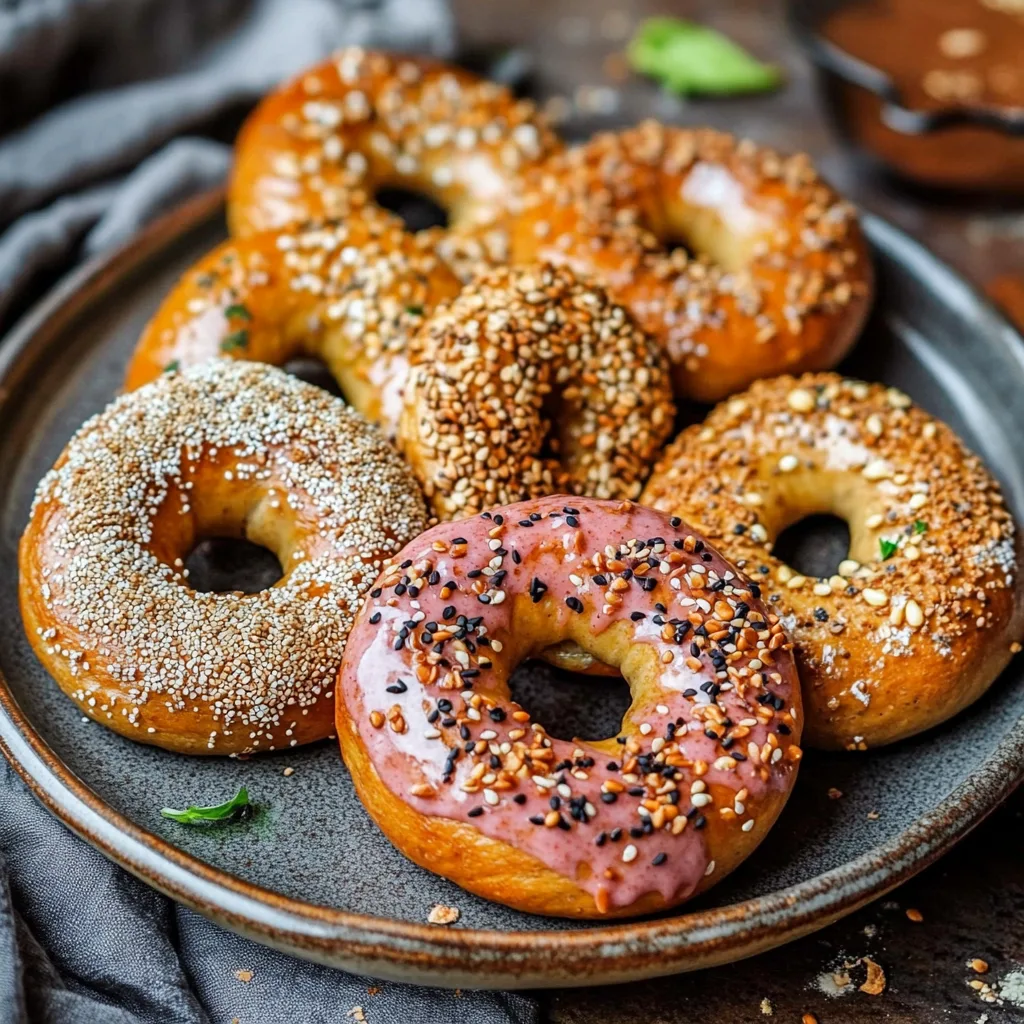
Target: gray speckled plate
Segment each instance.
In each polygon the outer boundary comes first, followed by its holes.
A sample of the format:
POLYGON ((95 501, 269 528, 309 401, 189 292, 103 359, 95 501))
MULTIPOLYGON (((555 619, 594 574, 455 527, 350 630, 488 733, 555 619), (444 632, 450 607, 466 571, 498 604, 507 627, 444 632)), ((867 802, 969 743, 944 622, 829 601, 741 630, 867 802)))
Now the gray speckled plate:
MULTIPOLYGON (((82 719, 35 660, 22 634, 17 604, 16 547, 36 484, 78 425, 115 395, 134 338, 176 276, 223 235, 219 196, 209 196, 165 219, 120 253, 87 267, 64 283, 0 348, 0 478, 5 482, 0 519, 0 738, 4 751, 42 800, 76 831, 151 884, 233 928, 289 951, 372 975, 462 986, 531 986, 603 983, 671 973, 743 957, 814 930, 885 892, 925 866, 981 819, 1015 786, 1024 771, 1024 679, 1016 663, 985 699, 951 723, 913 741, 862 756, 808 753, 795 794, 769 839, 734 876, 679 914, 612 926, 541 919, 482 901, 406 862, 378 832, 359 804, 333 744, 243 760, 186 758, 132 743, 82 719), (252 821, 210 830, 187 829, 159 816, 161 806, 220 802, 244 782, 261 808, 252 821), (424 923, 435 902, 460 908, 458 925, 441 929, 424 923), (846 794, 837 801, 826 796, 833 785, 846 794)), ((1018 517, 1024 507, 1024 346, 1010 326, 960 278, 887 223, 868 217, 866 227, 875 248, 880 290, 875 313, 848 367, 851 373, 896 384, 955 426, 1001 478, 1018 517)), ((551 688, 546 669, 528 666, 521 675, 519 695, 558 735, 595 734, 624 709, 622 683, 566 680, 551 688)))

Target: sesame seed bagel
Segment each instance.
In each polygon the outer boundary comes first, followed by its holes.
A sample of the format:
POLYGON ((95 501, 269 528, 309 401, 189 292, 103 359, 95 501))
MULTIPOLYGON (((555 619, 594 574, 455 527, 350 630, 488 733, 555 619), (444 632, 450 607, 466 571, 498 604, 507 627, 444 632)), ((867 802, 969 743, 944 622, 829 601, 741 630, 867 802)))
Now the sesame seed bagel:
POLYGON ((853 208, 821 180, 806 155, 786 156, 718 131, 667 127, 652 121, 618 134, 603 133, 584 146, 560 153, 524 176, 511 200, 506 222, 511 260, 562 263, 595 278, 633 314, 639 324, 661 341, 671 360, 677 394, 701 401, 716 401, 760 378, 788 371, 829 369, 854 342, 870 302, 872 275, 867 249, 853 208))
POLYGON ((145 328, 127 369, 125 386, 129 391, 155 379, 169 369, 182 369, 216 358, 242 359, 280 365, 302 354, 322 359, 351 405, 394 435, 409 367, 411 340, 435 305, 456 295, 462 285, 434 253, 429 242, 407 232, 398 219, 370 208, 339 223, 257 234, 221 244, 186 273, 145 328))
POLYGON ((708 888, 749 856, 775 821, 794 785, 800 756, 800 689, 790 644, 754 586, 682 521, 629 503, 557 496, 528 501, 434 528, 407 546, 374 585, 351 633, 338 684, 337 730, 343 754, 362 802, 392 843, 411 860, 484 897, 531 913, 579 917, 620 916, 671 907, 708 888), (520 662, 563 640, 571 640, 624 675, 633 696, 617 737, 596 741, 555 739, 510 697, 508 678, 520 662))
POLYGON ((270 367, 253 363, 216 361, 182 374, 172 374, 118 399, 80 429, 40 484, 19 549, 21 611, 28 638, 41 662, 87 716, 130 738, 188 754, 229 754, 286 748, 333 734, 334 683, 345 642, 361 599, 388 557, 423 529, 426 518, 421 496, 397 454, 363 418, 326 392, 270 367), (274 551, 285 571, 278 583, 260 593, 199 593, 190 588, 182 561, 202 536, 243 536, 274 551))
POLYGON ((1024 629, 1016 531, 996 481, 953 433, 895 389, 819 374, 757 382, 747 392, 717 406, 704 423, 687 429, 667 450, 643 492, 642 502, 688 518, 758 583, 794 641, 804 692, 806 743, 817 747, 863 749, 914 735, 949 718, 983 694, 1005 666, 1024 629), (849 554, 832 576, 812 580, 774 557, 771 545, 785 527, 815 513, 831 513, 846 520, 850 533, 849 554))
POLYGON ((352 46, 269 93, 245 122, 236 144, 234 169, 229 187, 228 216, 231 233, 238 236, 317 218, 339 218, 372 201, 381 187, 402 187, 430 195, 447 211, 450 227, 468 229, 491 217, 496 203, 504 198, 512 177, 561 146, 529 101, 516 99, 507 89, 454 66, 425 58, 366 51, 352 46))
POLYGON ((442 518, 464 516, 494 505, 565 490, 602 498, 636 498, 646 472, 672 427, 674 412, 668 367, 661 351, 601 289, 580 281, 567 270, 540 266, 497 269, 481 276, 425 323, 418 341, 420 357, 409 376, 399 431, 399 445, 417 476, 435 513, 442 518))

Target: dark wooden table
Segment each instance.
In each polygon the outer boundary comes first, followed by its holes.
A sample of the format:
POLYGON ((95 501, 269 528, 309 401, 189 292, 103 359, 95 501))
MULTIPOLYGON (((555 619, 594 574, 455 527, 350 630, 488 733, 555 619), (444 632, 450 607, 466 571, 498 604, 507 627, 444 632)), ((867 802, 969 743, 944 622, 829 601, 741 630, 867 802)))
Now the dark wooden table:
MULTIPOLYGON (((878 178, 838 145, 819 107, 813 76, 785 29, 782 3, 769 0, 458 0, 454 4, 464 45, 486 51, 510 47, 531 63, 531 91, 571 116, 566 128, 580 135, 653 116, 672 123, 712 124, 780 147, 810 151, 833 182, 867 208, 886 215, 983 286, 999 275, 1024 269, 1024 211, 924 197, 878 178), (772 96, 686 103, 661 94, 654 84, 624 75, 620 51, 636 23, 646 15, 672 13, 712 23, 760 56, 785 66, 789 86, 772 96)), ((891 896, 810 937, 753 960, 696 974, 613 988, 558 991, 541 995, 551 1021, 561 1024, 718 1024, 799 1022, 809 1013, 821 1024, 910 1024, 1000 1024, 1024 1020, 1024 794, 1020 794, 941 861, 891 896), (884 968, 887 984, 881 995, 860 992, 865 973, 863 962, 847 970, 852 982, 837 989, 833 975, 866 956, 884 968), (980 974, 967 963, 978 957, 990 968, 980 974)))

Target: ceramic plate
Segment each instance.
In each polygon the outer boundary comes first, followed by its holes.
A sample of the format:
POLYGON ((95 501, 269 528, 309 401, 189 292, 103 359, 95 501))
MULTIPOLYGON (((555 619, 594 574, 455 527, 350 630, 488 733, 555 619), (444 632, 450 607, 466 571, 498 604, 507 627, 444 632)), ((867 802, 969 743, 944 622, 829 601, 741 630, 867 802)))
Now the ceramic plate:
MULTIPOLYGON (((794 797, 765 843, 731 878, 679 913, 611 926, 530 917, 484 901, 410 864, 381 836, 358 802, 333 744, 245 760, 184 758, 126 740, 82 718, 36 662, 22 633, 17 603, 16 548, 35 486, 78 425, 117 393, 125 361, 143 324, 180 273, 224 235, 220 196, 208 196, 165 219, 119 253, 92 264, 70 278, 0 346, 0 480, 4 481, 0 542, 0 736, 6 754, 48 807, 81 835, 149 883, 229 927, 288 951, 362 973, 439 985, 516 987, 606 983, 672 973, 744 957, 821 927, 892 888, 929 863, 979 821, 1016 785, 1024 769, 1024 682, 1017 662, 985 698, 956 720, 911 742, 862 755, 808 753, 794 797), (221 802, 244 783, 260 807, 253 820, 211 830, 190 829, 160 817, 160 807, 221 802), (436 903, 460 908, 459 923, 442 929, 425 923, 436 903)), ((1009 325, 959 277, 887 223, 867 217, 880 283, 875 312, 846 370, 897 385, 958 429, 1001 479, 1018 517, 1024 509, 1024 346, 1009 325)), ((518 696, 558 735, 610 735, 626 703, 623 683, 560 679, 531 664, 519 673, 518 696)))

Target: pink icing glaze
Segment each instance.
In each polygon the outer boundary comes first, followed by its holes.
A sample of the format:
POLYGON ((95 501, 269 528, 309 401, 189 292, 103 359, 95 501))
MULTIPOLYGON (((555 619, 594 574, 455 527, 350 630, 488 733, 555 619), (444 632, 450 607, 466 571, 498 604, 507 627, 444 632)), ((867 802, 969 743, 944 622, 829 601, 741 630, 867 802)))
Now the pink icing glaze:
POLYGON ((520 503, 460 522, 440 524, 409 544, 376 583, 349 636, 338 691, 385 786, 421 813, 470 822, 480 832, 520 848, 593 895, 599 907, 625 906, 654 890, 670 902, 685 899, 714 868, 704 827, 713 814, 738 831, 755 818, 765 793, 791 788, 799 755, 799 689, 794 662, 777 621, 751 589, 752 584, 682 521, 627 503, 559 496, 520 503), (628 740, 613 757, 588 743, 552 739, 508 697, 507 678, 521 659, 565 638, 567 623, 574 616, 587 615, 593 635, 620 621, 632 628, 634 641, 653 646, 661 662, 660 693, 641 706, 635 698, 621 729, 628 740), (530 603, 532 580, 542 580, 550 631, 528 645, 514 630, 517 603, 530 603), (732 608, 735 628, 716 640, 700 635, 725 601, 732 608), (434 663, 434 678, 421 685, 416 676, 434 663), (654 801, 654 818, 638 810, 645 799, 654 801), (638 584, 642 575, 656 581, 650 590, 638 584), (609 566, 611 548, 622 555, 609 566), (622 603, 607 603, 612 592, 622 603))

